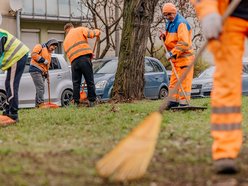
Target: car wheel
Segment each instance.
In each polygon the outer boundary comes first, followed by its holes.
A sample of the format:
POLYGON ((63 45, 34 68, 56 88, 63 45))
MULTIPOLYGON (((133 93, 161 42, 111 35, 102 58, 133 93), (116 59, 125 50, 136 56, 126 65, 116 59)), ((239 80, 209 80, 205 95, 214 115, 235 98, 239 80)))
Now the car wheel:
POLYGON ((66 90, 62 93, 61 98, 61 105, 62 107, 67 106, 69 106, 73 98, 73 94, 72 90, 66 90))
POLYGON ((4 109, 6 105, 5 106, 7 97, 5 94, 6 93, 0 92, 0 110, 4 110, 4 109))
POLYGON ((159 92, 159 97, 158 95, 159 99, 163 99, 168 96, 168 90, 164 87, 162 87, 159 92))

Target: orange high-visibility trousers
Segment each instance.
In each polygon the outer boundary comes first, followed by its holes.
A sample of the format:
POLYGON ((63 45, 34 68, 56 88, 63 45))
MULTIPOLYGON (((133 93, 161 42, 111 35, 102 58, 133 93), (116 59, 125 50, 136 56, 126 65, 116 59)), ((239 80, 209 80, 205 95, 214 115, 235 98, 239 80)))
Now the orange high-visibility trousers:
POLYGON ((212 153, 213 160, 224 158, 236 158, 239 154, 242 142, 242 135, 241 124, 242 120, 241 107, 241 103, 242 83, 241 79, 242 69, 242 60, 244 49, 245 38, 248 34, 248 21, 239 18, 231 17, 227 19, 224 25, 222 34, 219 41, 214 41, 210 43, 210 49, 214 54, 216 69, 214 76, 213 90, 211 96, 211 104, 212 108, 211 119, 211 134, 213 138, 212 153))
MULTIPOLYGON (((186 99, 187 97, 187 100, 190 100, 191 93, 191 89, 193 76, 193 68, 192 68, 182 83, 182 86, 185 92, 186 96, 186 97, 185 97, 181 88, 180 86, 177 91, 172 96, 170 101, 179 102, 179 104, 187 104, 187 103, 186 99)), ((169 91, 173 89, 178 81, 174 72, 173 70, 171 76, 170 80, 169 91)), ((187 65, 185 66, 179 66, 175 65, 175 69, 177 73, 179 78, 181 77, 186 70, 187 69, 187 65)), ((189 64, 194 60, 194 56, 191 56, 183 59, 185 62, 186 60, 189 61, 185 64, 189 64)))

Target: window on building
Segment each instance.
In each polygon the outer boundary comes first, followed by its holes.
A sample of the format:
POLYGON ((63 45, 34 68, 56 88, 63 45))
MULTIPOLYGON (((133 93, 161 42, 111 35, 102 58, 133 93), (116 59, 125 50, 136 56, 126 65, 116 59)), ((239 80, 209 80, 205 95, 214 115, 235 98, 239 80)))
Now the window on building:
POLYGON ((64 17, 70 17, 69 4, 69 0, 60 0, 59 3, 59 16, 64 17))
POLYGON ((22 40, 24 44, 28 46, 30 50, 32 50, 34 46, 38 43, 39 43, 39 39, 40 41, 39 37, 40 31, 39 29, 22 29, 21 32, 21 40, 22 40))
POLYGON ((37 15, 45 15, 46 13, 46 2, 45 1, 47 0, 34 0, 34 14, 37 15))
MULTIPOLYGON (((79 0, 23 0, 23 6, 22 15, 26 15, 43 16, 47 16, 49 19, 49 15, 52 18, 57 17, 61 17, 70 19, 73 18, 81 18, 82 15, 81 10, 82 12, 81 1, 79 0)), ((87 11, 87 8, 82 10, 87 11)))
POLYGON ((49 3, 47 3, 47 16, 57 16, 58 14, 58 5, 57 0, 49 0, 49 3))
POLYGON ((33 12, 33 0, 24 0, 23 2, 23 6, 22 13, 25 14, 32 14, 33 12))
POLYGON ((81 17, 81 13, 82 14, 81 12, 83 10, 79 7, 81 7, 79 1, 77 0, 71 0, 71 16, 74 17, 81 17))

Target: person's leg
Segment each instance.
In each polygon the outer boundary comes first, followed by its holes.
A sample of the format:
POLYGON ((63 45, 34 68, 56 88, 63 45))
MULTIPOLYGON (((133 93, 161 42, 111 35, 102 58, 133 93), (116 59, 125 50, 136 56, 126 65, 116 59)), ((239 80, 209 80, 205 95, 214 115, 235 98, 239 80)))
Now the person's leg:
POLYGON ((91 61, 89 60, 91 59, 86 58, 86 61, 85 61, 81 63, 82 67, 83 74, 87 85, 88 95, 88 100, 91 102, 95 102, 96 98, 96 96, 94 80, 92 65, 91 61))
MULTIPOLYGON (((169 100, 168 99, 168 104, 166 108, 164 109, 168 110, 172 108, 170 107, 176 107, 180 104, 179 103, 178 97, 179 99, 178 88, 177 91, 172 95, 171 96, 169 100)), ((170 91, 171 93, 174 88, 177 82, 177 79, 174 71, 173 70, 170 78, 169 90, 169 94, 170 96, 170 91)), ((176 71, 180 70, 178 68, 178 67, 175 67, 176 71)))
POLYGON ((39 72, 30 72, 30 74, 33 80, 35 87, 36 91, 35 104, 37 108, 40 104, 44 103, 44 98, 45 88, 45 84, 44 79, 41 73, 39 72))
POLYGON ((237 18, 229 18, 225 23, 222 35, 220 37, 220 42, 211 43, 214 53, 216 68, 214 75, 214 79, 213 88, 211 96, 212 113, 211 116, 211 133, 214 140, 212 147, 212 154, 216 171, 219 173, 235 173, 237 170, 233 161, 236 159, 240 151, 242 140, 241 121, 242 123, 241 106, 241 96, 242 86, 241 82, 242 66, 242 58, 244 50, 244 45, 245 35, 247 35, 247 29, 245 26, 248 22, 237 18))
POLYGON ((8 116, 17 121, 18 119, 18 104, 19 98, 18 100, 18 95, 20 80, 24 70, 27 59, 27 55, 26 55, 23 57, 16 63, 10 68, 9 68, 7 72, 7 76, 5 84, 7 92, 7 96, 8 112, 8 116))
POLYGON ((71 66, 72 74, 73 90, 73 94, 74 104, 78 105, 79 104, 80 96, 80 90, 82 78, 82 70, 80 66, 81 62, 80 57, 76 59, 72 62, 71 66))
MULTIPOLYGON (((193 70, 194 72, 193 67, 186 76, 183 82, 182 81, 182 85, 183 91, 180 86, 179 91, 179 105, 182 106, 187 106, 188 104, 187 100, 190 101, 191 93, 191 89, 193 77, 193 70), (183 92, 184 89, 184 93, 183 92), (185 93, 185 95, 183 94, 185 93), (184 96, 186 95, 186 97, 184 96)), ((182 66, 184 67, 180 67, 178 75, 179 75, 179 79, 181 77, 186 70, 187 68, 187 66, 182 66)), ((192 57, 188 57, 190 58, 184 59, 189 61, 192 62, 194 58, 192 57)))

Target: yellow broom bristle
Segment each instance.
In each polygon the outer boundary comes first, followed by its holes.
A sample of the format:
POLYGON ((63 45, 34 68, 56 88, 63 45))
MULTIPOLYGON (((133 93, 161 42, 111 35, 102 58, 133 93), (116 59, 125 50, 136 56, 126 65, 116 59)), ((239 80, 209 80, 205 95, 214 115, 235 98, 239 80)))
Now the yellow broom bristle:
POLYGON ((97 162, 96 167, 98 174, 103 177, 111 179, 115 181, 121 181, 137 179, 144 175, 154 152, 155 147, 162 119, 162 115, 158 112, 154 112, 147 116, 144 121, 139 124, 129 135, 119 142, 115 148, 104 156, 104 157, 97 162))

